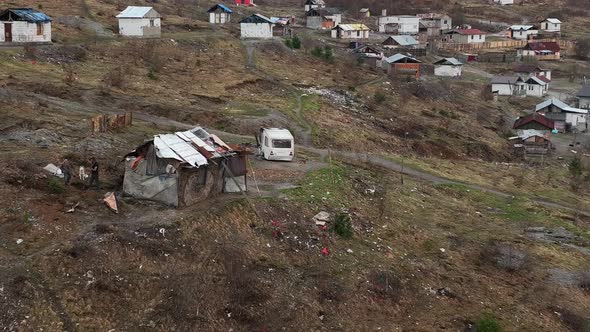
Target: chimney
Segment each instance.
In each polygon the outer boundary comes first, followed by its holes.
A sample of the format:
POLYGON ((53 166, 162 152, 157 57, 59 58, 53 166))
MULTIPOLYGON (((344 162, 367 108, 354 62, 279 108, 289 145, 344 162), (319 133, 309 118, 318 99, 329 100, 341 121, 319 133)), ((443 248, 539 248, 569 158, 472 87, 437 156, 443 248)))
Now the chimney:
POLYGON ((382 16, 384 17, 387 16, 387 9, 382 9, 381 17, 382 16))

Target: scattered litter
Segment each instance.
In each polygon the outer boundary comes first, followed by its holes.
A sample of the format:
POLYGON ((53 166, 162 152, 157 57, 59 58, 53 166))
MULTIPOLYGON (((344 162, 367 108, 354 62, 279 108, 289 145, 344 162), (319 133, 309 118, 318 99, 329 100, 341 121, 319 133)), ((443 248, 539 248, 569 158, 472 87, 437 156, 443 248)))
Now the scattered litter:
POLYGON ((161 233, 164 238, 165 236, 166 229, 164 228, 160 228, 159 231, 160 235, 161 233))
POLYGON ((19 239, 16 240, 16 244, 21 244, 24 240, 19 238, 19 239))
POLYGON ((117 202, 114 192, 109 192, 106 194, 105 195, 103 200, 105 203, 113 212, 118 213, 118 209, 117 202))
POLYGON ((74 206, 66 211, 66 213, 71 213, 75 212, 75 210, 79 205, 81 203, 77 202, 74 206))
POLYGON ((438 296, 442 296, 452 298, 456 297, 455 295, 450 288, 444 287, 443 288, 439 288, 436 293, 437 293, 438 296))
POLYGON ((353 250, 349 248, 349 249, 346 250, 347 253, 353 253, 353 250))
POLYGON ((446 249, 442 248, 438 249, 443 253, 447 252, 446 251, 446 249))
POLYGON ((475 213, 481 217, 483 217, 483 214, 481 212, 477 211, 475 213))
POLYGON ((43 168, 45 170, 51 174, 58 177, 63 178, 64 176, 60 168, 55 165, 51 163, 49 164, 43 168))
POLYGON ((325 247, 323 247, 321 251, 322 254, 326 256, 329 255, 329 250, 325 247))
POLYGON ((268 242, 266 245, 269 249, 271 246, 268 242))
POLYGON ((82 181, 86 180, 89 176, 90 175, 86 174, 84 166, 80 166, 79 169, 79 177, 82 181))

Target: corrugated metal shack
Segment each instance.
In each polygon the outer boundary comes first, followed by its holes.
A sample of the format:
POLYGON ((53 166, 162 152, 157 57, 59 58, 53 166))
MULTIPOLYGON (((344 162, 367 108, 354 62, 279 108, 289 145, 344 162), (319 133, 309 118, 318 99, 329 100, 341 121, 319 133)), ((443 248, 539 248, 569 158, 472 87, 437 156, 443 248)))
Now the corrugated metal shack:
POLYGON ((198 127, 188 131, 156 135, 153 140, 148 141, 126 156, 125 172, 123 188, 125 194, 141 199, 151 200, 178 207, 191 205, 221 193, 247 191, 246 175, 247 171, 246 165, 248 152, 237 147, 230 147, 215 135, 209 133, 202 128, 198 127))

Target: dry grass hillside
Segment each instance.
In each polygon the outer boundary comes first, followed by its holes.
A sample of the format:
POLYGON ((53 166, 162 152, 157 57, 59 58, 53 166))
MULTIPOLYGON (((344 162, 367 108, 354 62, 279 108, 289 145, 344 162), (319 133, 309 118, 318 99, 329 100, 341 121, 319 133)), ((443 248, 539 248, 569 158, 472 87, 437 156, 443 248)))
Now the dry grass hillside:
MULTIPOLYGON (((224 27, 209 26, 203 13, 214 1, 57 0, 43 2, 11 0, 3 5, 39 7, 55 19, 53 46, 0 48, 0 193, 5 199, 0 202, 0 331, 333 331, 587 331, 590 326, 590 224, 587 170, 574 190, 567 160, 548 159, 544 166, 525 166, 512 155, 507 139, 512 119, 540 101, 536 98, 488 100, 483 66, 466 71, 462 79, 391 80, 352 58, 344 43, 330 41, 326 32, 296 29, 304 48, 292 51, 280 40, 261 42, 239 40, 237 20, 224 27), (100 201, 106 191, 121 192, 123 156, 156 133, 170 132, 199 125, 206 126, 231 143, 252 142, 252 134, 262 126, 290 127, 300 144, 294 163, 273 163, 251 158, 248 195, 222 195, 192 207, 176 209, 120 196, 120 214, 114 214, 100 201), (114 15, 128 4, 154 6, 165 18, 162 39, 138 40, 118 38, 114 15), (68 157, 76 165, 87 165, 87 157, 96 155, 101 165, 101 191, 88 190, 78 179, 67 188, 41 168, 68 157), (134 126, 92 135, 88 123, 94 115, 126 112, 134 112, 134 126), (326 60, 312 55, 314 46, 331 46, 335 57, 326 60), (331 215, 325 228, 317 225, 312 217, 323 210, 331 215)), ((269 1, 258 0, 259 8, 236 8, 237 18, 256 11, 271 15, 302 12, 299 1, 282 1, 280 8, 269 1)))

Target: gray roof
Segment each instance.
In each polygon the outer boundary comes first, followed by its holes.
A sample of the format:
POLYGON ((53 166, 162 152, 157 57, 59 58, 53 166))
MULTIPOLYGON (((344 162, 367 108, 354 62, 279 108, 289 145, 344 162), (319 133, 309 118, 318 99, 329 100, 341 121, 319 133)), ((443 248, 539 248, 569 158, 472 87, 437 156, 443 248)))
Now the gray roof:
POLYGON ((521 78, 518 76, 494 76, 493 78, 492 76, 491 83, 494 84, 514 84, 518 82, 518 81, 523 82, 522 78, 521 78))
POLYGON ((393 55, 385 59, 386 62, 391 64, 392 63, 404 62, 417 63, 421 63, 421 61, 412 57, 408 56, 399 53, 394 55, 393 55))
POLYGON ((584 85, 577 94, 576 96, 579 97, 590 97, 590 85, 584 85))
POLYGON ((142 18, 146 16, 149 12, 153 10, 157 17, 159 17, 159 14, 151 7, 131 6, 129 6, 119 14, 115 17, 120 18, 142 18))
POLYGON ((546 21, 550 22, 548 23, 558 24, 562 23, 559 19, 555 18, 547 18, 546 21))
POLYGON ((454 58, 444 58, 433 63, 436 65, 445 65, 460 66, 464 64, 460 62, 460 61, 454 58))
POLYGON ((589 112, 586 110, 575 108, 570 106, 563 102, 558 99, 553 98, 551 99, 545 100, 545 101, 535 106, 535 111, 538 111, 547 107, 551 105, 553 105, 562 110, 562 112, 575 113, 580 113, 585 114, 589 112))
POLYGON ((394 40, 395 42, 401 46, 405 46, 418 45, 419 43, 416 39, 409 35, 394 35, 387 38, 389 39, 390 38, 394 40))

